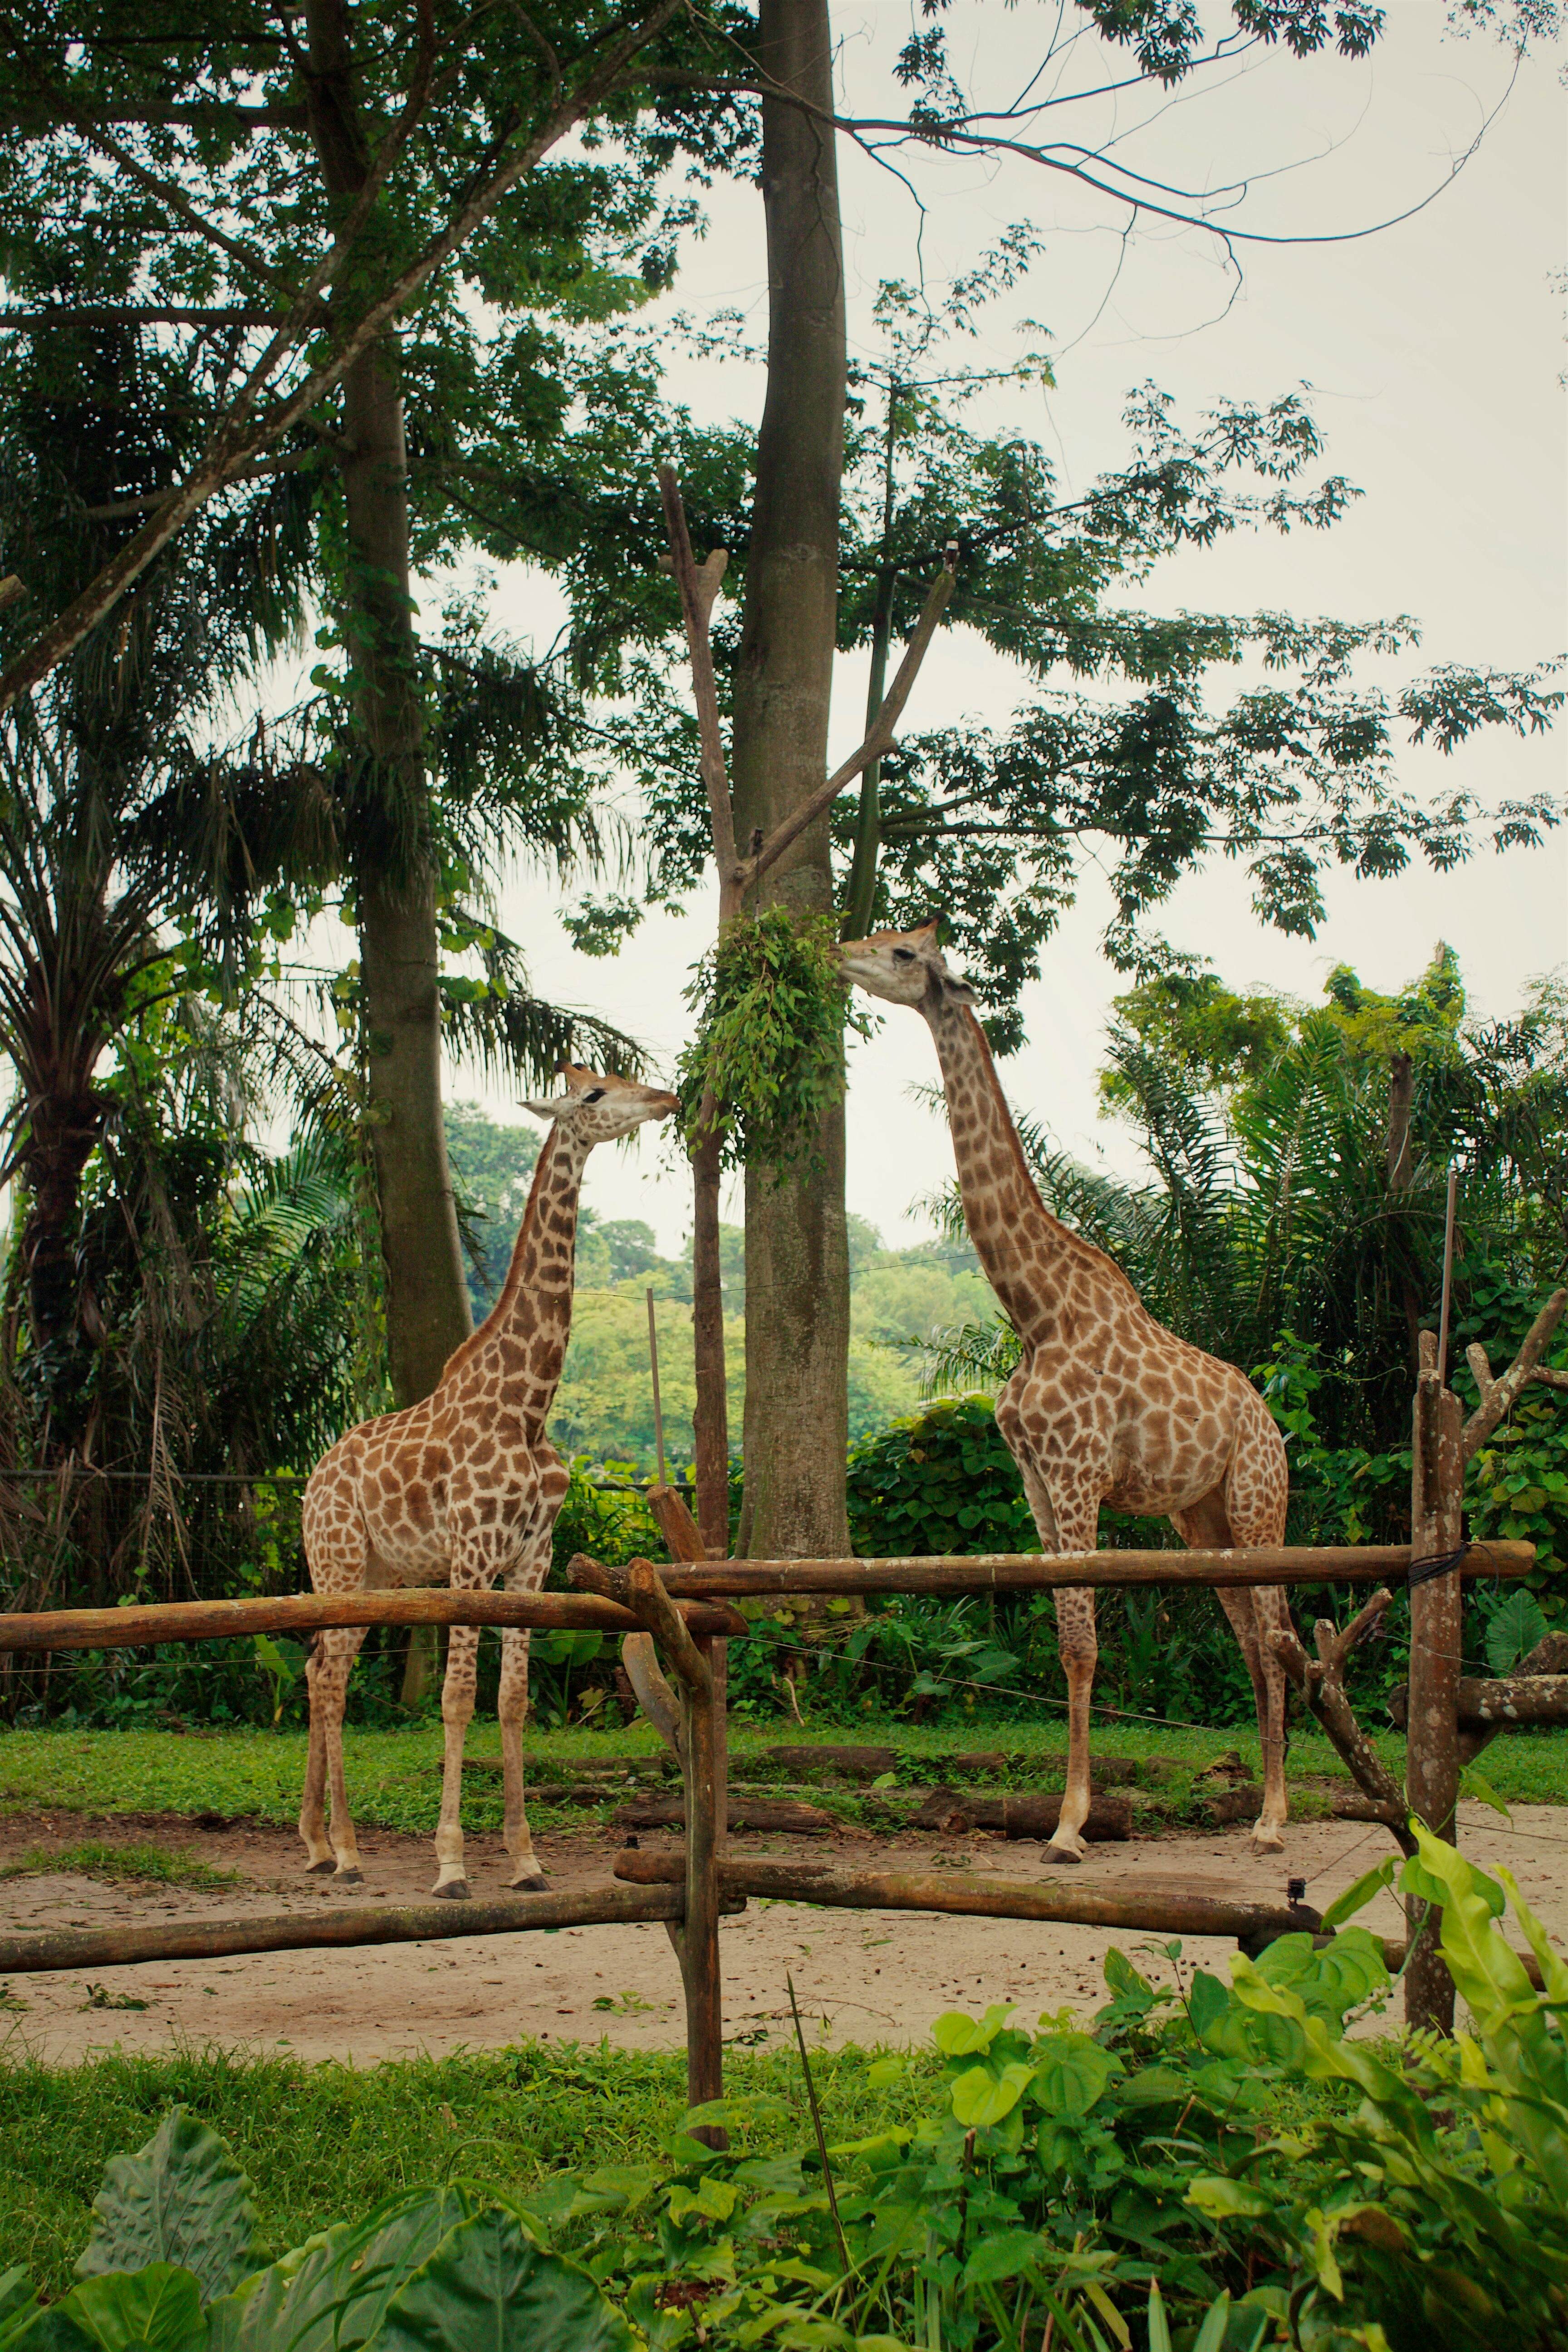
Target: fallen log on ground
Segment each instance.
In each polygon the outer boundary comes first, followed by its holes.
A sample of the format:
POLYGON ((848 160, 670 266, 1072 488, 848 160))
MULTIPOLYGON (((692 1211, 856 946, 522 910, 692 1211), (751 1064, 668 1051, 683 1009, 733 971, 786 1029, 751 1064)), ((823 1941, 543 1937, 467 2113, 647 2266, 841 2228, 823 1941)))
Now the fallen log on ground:
POLYGON ((743 1765, 762 1765, 776 1771, 781 1778, 795 1772, 832 1770, 850 1779, 875 1779, 897 1769, 898 1752, 889 1747, 793 1746, 771 1746, 758 1758, 731 1759, 732 1773, 743 1765))
MULTIPOLYGON (((989 1798, 945 1787, 931 1791, 913 1816, 905 1816, 907 1827, 955 1834, 973 1829, 994 1831, 1007 1837, 1049 1840, 1058 1827, 1064 1798, 1060 1792, 1017 1791, 989 1798)), ((1131 1806, 1128 1796, 1093 1794, 1081 1834, 1091 1843, 1125 1842, 1131 1833, 1131 1806)))
MULTIPOLYGON (((1321 1914, 1308 1906, 1173 1892, 1089 1886, 1068 1874, 1046 1874, 1028 1882, 947 1870, 860 1872, 797 1860, 746 1859, 721 1863, 720 1882, 724 1895, 858 1909, 913 1910, 1093 1926, 1131 1932, 1235 1937, 1253 1948, 1286 1934, 1321 1930, 1321 1914)), ((626 1850, 616 1858, 616 1877, 644 1886, 681 1882, 685 1867, 684 1853, 626 1850)))
MULTIPOLYGON (((151 1960, 204 1959, 260 1952, 437 1940, 605 1924, 680 1919, 684 1914, 684 1887, 661 1884, 643 1889, 610 1884, 570 1894, 521 1895, 490 1903, 445 1901, 409 1906, 328 1904, 319 1911, 82 1930, 59 1930, 0 1937, 0 1974, 106 1968, 151 1960)), ((745 1907, 740 1898, 725 1898, 731 1911, 745 1907)))
MULTIPOLYGON (((800 1801, 754 1799, 731 1791, 728 1807, 728 1828, 732 1832, 785 1832, 806 1835, 825 1835, 845 1826, 834 1813, 800 1801)), ((680 1797, 637 1799, 621 1806, 613 1817, 616 1826, 637 1831, 685 1825, 685 1806, 680 1797)))

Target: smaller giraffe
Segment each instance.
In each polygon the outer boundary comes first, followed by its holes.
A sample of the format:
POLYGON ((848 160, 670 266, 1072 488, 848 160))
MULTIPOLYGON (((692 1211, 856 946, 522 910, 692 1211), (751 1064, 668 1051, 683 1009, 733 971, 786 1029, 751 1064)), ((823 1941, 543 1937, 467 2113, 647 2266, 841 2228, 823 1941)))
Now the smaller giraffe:
MULTIPOLYGON (((934 922, 906 933, 886 932, 845 944, 839 954, 846 977, 873 995, 919 1010, 932 1031, 942 1067, 963 1210, 974 1247, 1019 1339, 1022 1358, 995 1402, 996 1422, 1017 1464, 1044 1551, 1061 1555, 1094 1549, 1100 1505, 1170 1518, 1185 1543, 1194 1547, 1269 1546, 1283 1542, 1289 1473, 1283 1441, 1258 1392, 1237 1368, 1212 1358, 1157 1323, 1115 1262, 1047 1213, 1031 1177, 966 983, 945 968, 934 922)), ((1255 1852, 1279 1851, 1286 1820, 1284 1674, 1267 1636, 1290 1621, 1281 1588, 1218 1591, 1253 1682, 1265 1775, 1263 1809, 1252 1833, 1255 1852)), ((1092 1587, 1057 1591, 1059 1647, 1068 1688, 1069 1747, 1066 1794, 1047 1861, 1079 1863, 1090 1794, 1089 1706, 1098 1651, 1092 1587)))
MULTIPOLYGON (((313 1588, 323 1595, 407 1585, 486 1591, 500 1579, 511 1594, 537 1591, 548 1572, 553 1528, 569 1476, 543 1432, 570 1337, 576 1230, 582 1177, 590 1150, 678 1109, 674 1095, 568 1066, 563 1095, 522 1106, 551 1122, 502 1292, 488 1318, 453 1353, 430 1397, 350 1430, 325 1455, 307 1482, 302 1534, 313 1588)), ((356 1883, 362 1875, 344 1783, 342 1729, 348 1679, 364 1629, 342 1628, 317 1636, 307 1667, 311 1727, 300 1825, 310 1870, 356 1883), (331 1785, 330 1834, 322 1802, 331 1785)), ((460 1811, 463 1748, 475 1701, 478 1627, 452 1626, 443 1689, 444 1782, 437 1837, 437 1897, 468 1897, 460 1811)), ((540 1893, 547 1885, 535 1862, 524 1808, 521 1738, 527 1706, 529 1633, 504 1629, 499 1701, 504 1777, 504 1842, 513 1867, 508 1885, 540 1893)))

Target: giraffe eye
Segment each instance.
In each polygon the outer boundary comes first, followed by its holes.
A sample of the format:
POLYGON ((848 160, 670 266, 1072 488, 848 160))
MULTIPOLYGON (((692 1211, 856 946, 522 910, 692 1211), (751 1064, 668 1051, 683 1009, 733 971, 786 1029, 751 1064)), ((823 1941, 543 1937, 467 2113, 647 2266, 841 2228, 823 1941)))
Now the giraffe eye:
POLYGON ((916 960, 914 951, 902 948, 893 950, 893 957, 895 961, 901 962, 909 962, 916 960))
POLYGON ((588 1091, 583 1098, 585 1104, 594 1104, 602 1098, 605 1091, 604 1087, 597 1087, 588 1091))

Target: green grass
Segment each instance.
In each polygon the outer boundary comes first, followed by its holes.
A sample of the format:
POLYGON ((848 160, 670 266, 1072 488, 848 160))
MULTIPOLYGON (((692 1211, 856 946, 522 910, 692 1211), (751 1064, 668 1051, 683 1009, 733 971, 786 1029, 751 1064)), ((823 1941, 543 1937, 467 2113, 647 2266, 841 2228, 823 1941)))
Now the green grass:
POLYGON ((32 1846, 0 1868, 0 1879, 51 1873, 66 1873, 110 1882, 133 1881, 196 1887, 217 1887, 236 1884, 241 1874, 233 1870, 216 1867, 187 1853, 174 1851, 151 1842, 120 1844, 84 1841, 56 1847, 32 1846))
MULTIPOLYGON (((290 1827, 297 1819, 305 1759, 304 1733, 243 1730, 190 1738, 160 1731, 25 1730, 0 1732, 0 1809, 48 1809, 105 1814, 213 1811, 290 1827)), ((895 1719, 859 1717, 851 1724, 813 1720, 808 1727, 731 1725, 731 1752, 739 1764, 770 1745, 860 1742, 894 1745, 910 1760, 968 1745, 1007 1748, 1037 1761, 1042 1772, 1060 1768, 1066 1755, 1065 1727, 1058 1723, 987 1721, 966 1727, 914 1727, 895 1719)), ((353 1810, 360 1823, 425 1835, 433 1833, 439 1805, 440 1726, 391 1731, 350 1729, 345 1741, 353 1810)), ((1568 1730, 1505 1732, 1486 1750, 1479 1769, 1507 1802, 1568 1803, 1568 1730)), ((1096 1744, 1102 1754, 1156 1759, 1196 1771, 1230 1748, 1258 1768, 1257 1738, 1243 1731, 1112 1722, 1097 1728, 1096 1744)), ((569 1776, 575 1766, 658 1754, 652 1728, 638 1724, 625 1730, 531 1730, 527 1742, 528 1773, 535 1781, 569 1776)), ((1294 1776, 1347 1777, 1328 1742, 1314 1732, 1293 1731, 1289 1768, 1294 1776)), ((465 1823, 476 1832, 500 1828, 500 1776, 474 1776, 465 1790, 465 1823)), ((593 1828, 593 1809, 534 1808, 536 1829, 593 1828)), ((468 1748, 472 1756, 498 1756, 500 1733, 491 1722, 475 1724, 468 1748)), ((1403 1773, 1404 1738, 1389 1729, 1371 1736, 1392 1769, 1403 1773)), ((1179 1806, 1184 1784, 1178 1771, 1167 1793, 1179 1806)), ((605 1811, 623 1800, 619 1790, 606 1797, 605 1811)))
MULTIPOLYGON (((145 2059, 116 2053, 61 2069, 26 2061, 0 2064, 0 2270, 18 2263, 52 2293, 63 2290, 92 2225, 90 2205, 109 2158, 144 2145, 170 2104, 183 2104, 226 2138, 252 2183, 266 2243, 281 2252, 332 2220, 360 2214, 395 2189, 458 2174, 524 2189, 549 2171, 657 2159, 685 2115, 685 2053, 631 2053, 599 2046, 525 2044, 502 2052, 387 2062, 369 2069, 193 2050, 145 2059)), ((896 2086, 873 2087, 865 2079, 874 2052, 847 2048, 813 2061, 830 2141, 855 2138, 914 2116, 938 2073, 935 2053, 896 2086)), ((730 2095, 769 2091, 787 2102, 789 2113, 756 2128, 758 2153, 801 2146, 810 2136, 797 2059, 732 2051, 725 2067, 730 2095)))

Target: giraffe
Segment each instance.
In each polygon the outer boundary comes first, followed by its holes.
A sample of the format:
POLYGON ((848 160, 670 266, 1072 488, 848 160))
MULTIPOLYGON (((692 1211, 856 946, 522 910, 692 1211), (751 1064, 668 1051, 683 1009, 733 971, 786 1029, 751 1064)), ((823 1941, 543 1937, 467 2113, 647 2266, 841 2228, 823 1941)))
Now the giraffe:
MULTIPOLYGON (((543 1433, 569 1340, 580 1186, 589 1150, 679 1108, 674 1095, 568 1065, 562 1095, 521 1106, 550 1122, 503 1289, 486 1321, 454 1351, 428 1398, 351 1429, 321 1459, 304 1490, 303 1537, 313 1589, 323 1595, 409 1584, 488 1590, 500 1578, 509 1593, 537 1591, 549 1570, 552 1527, 569 1483, 566 1470, 543 1433)), ((344 1783, 342 1729, 348 1679, 364 1629, 342 1628, 318 1635, 307 1664, 310 1731, 300 1827, 310 1870, 356 1884, 362 1875, 344 1783), (323 1818, 323 1794, 331 1785, 331 1833, 323 1818)), ((475 1701, 478 1628, 453 1626, 443 1689, 444 1779, 437 1840, 437 1897, 468 1896, 460 1816, 462 1751, 475 1701)), ((534 1859, 523 1801, 521 1737, 527 1705, 529 1639, 527 1629, 504 1629, 499 1701, 504 1774, 504 1843, 513 1868, 508 1885, 539 1893, 548 1885, 534 1859)))
MULTIPOLYGON (((916 1008, 931 1026, 942 1068, 964 1214, 977 1254, 1021 1341, 1022 1358, 996 1401, 996 1422, 1017 1464, 1044 1550, 1062 1555, 1095 1549, 1100 1505, 1169 1517, 1186 1544, 1198 1547, 1274 1545, 1283 1540, 1289 1475, 1283 1442, 1259 1395, 1241 1372, 1184 1341, 1154 1320, 1113 1260, 1047 1213, 1029 1173, 966 982, 946 970, 934 922, 907 932, 888 931, 846 944, 839 951, 845 976, 871 995, 916 1008)), ((1284 1675, 1267 1636, 1290 1622, 1284 1591, 1270 1588, 1218 1592, 1253 1680, 1264 1766, 1264 1801, 1252 1834, 1255 1853, 1280 1851, 1287 1809, 1284 1765, 1284 1675)), ((1057 1592, 1059 1648, 1068 1687, 1069 1754, 1063 1809, 1046 1861, 1081 1863, 1090 1793, 1089 1701, 1098 1654, 1092 1588, 1057 1592)))

